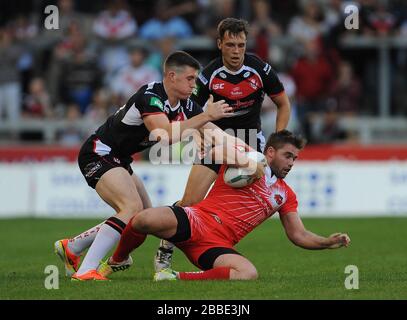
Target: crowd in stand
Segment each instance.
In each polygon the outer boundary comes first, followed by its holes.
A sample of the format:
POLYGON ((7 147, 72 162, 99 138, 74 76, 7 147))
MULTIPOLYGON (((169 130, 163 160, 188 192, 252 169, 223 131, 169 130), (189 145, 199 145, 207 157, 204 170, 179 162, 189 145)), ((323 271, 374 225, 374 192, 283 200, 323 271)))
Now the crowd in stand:
MULTIPOLYGON (((349 135, 338 127, 337 117, 366 114, 377 115, 377 78, 378 62, 376 50, 347 50, 340 46, 341 38, 354 35, 381 38, 392 36, 407 37, 407 6, 403 1, 367 0, 344 1, 338 0, 251 0, 174 0, 142 1, 138 0, 90 1, 61 0, 55 1, 16 1, 15 6, 2 4, 0 19, 0 121, 18 121, 22 118, 67 119, 74 121, 81 118, 89 119, 99 124, 124 103, 142 84, 161 79, 163 57, 177 48, 179 40, 203 36, 215 39, 217 22, 226 17, 244 18, 252 24, 248 51, 254 52, 277 70, 292 103, 293 113, 290 129, 303 132, 311 143, 322 143, 350 139, 349 135), (344 27, 345 5, 355 4, 359 9, 359 30, 348 30, 344 27), (59 8, 59 30, 44 28, 44 8, 51 3, 59 8)), ((407 59, 407 47, 391 51, 392 115, 406 115, 407 59)), ((68 129, 59 134, 59 142, 69 144, 80 143, 86 133, 68 129)), ((216 46, 207 49, 199 48, 190 51, 204 65, 217 55, 216 46)), ((269 132, 273 131, 271 118, 275 114, 272 103, 265 99, 263 121, 269 121, 269 132)))

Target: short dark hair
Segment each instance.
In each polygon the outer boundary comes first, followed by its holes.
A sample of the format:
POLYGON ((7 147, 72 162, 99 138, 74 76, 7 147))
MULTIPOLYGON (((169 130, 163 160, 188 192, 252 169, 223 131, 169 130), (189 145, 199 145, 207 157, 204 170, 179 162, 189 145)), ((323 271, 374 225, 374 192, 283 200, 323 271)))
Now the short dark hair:
POLYGON ((193 57, 191 55, 184 51, 176 51, 172 53, 166 58, 166 59, 164 63, 164 72, 168 68, 181 68, 187 66, 189 66, 197 70, 200 70, 201 66, 199 62, 193 57))
POLYGON ((270 135, 266 144, 265 150, 267 150, 270 146, 277 150, 281 148, 285 145, 290 144, 301 150, 305 147, 306 143, 306 139, 299 135, 296 135, 288 130, 281 130, 281 131, 273 133, 270 135))
POLYGON ((230 18, 226 18, 221 21, 218 25, 217 29, 218 33, 218 38, 222 40, 224 36, 227 31, 232 35, 237 35, 242 32, 244 32, 247 38, 249 27, 249 25, 247 21, 242 19, 230 18))

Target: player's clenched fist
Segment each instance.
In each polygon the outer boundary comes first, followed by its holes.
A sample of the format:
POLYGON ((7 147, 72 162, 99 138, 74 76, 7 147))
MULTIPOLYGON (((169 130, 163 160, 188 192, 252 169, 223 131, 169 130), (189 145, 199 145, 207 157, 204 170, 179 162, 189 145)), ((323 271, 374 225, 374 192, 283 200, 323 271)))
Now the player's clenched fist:
POLYGON ((343 233, 335 233, 331 235, 330 235, 328 239, 328 240, 330 243, 329 247, 330 249, 334 249, 338 248, 343 247, 343 246, 348 247, 351 241, 349 236, 347 234, 343 233))

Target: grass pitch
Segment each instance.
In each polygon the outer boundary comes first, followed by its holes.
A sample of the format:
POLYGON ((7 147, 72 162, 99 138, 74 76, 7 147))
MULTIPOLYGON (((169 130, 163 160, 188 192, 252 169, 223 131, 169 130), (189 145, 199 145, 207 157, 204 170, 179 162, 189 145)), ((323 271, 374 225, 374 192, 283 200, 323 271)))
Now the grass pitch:
MULTIPOLYGON (((273 219, 264 223, 248 236, 237 246, 238 250, 255 264, 259 273, 259 279, 255 281, 162 282, 156 283, 152 281, 153 271, 152 261, 159 241, 156 237, 149 237, 142 247, 132 254, 135 263, 132 268, 124 272, 113 274, 111 282, 72 282, 64 276, 64 270, 61 262, 53 251, 53 244, 55 240, 79 233, 99 222, 94 220, 13 219, 0 221, 0 299, 121 299, 152 300, 203 299, 259 299, 263 300, 280 299, 407 299, 407 218, 381 218, 357 219, 303 219, 307 229, 322 235, 328 235, 335 232, 346 232, 350 235, 352 242, 350 247, 336 250, 311 251, 296 247, 288 240, 278 219, 273 219), (59 270, 59 290, 47 290, 44 286, 46 275, 44 271, 47 265, 56 265, 59 270), (356 265, 359 271, 359 290, 347 290, 344 285, 346 276, 344 268, 349 265, 356 265)), ((174 270, 193 271, 198 270, 188 262, 181 252, 177 249, 174 259, 174 270)))

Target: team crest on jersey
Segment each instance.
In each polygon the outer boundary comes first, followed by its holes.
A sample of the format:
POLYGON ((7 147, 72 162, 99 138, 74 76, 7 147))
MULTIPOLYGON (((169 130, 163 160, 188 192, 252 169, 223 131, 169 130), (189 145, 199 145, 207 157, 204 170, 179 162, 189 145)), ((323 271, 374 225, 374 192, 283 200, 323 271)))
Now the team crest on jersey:
POLYGON ((273 190, 271 195, 270 198, 273 208, 277 208, 282 206, 285 202, 286 200, 286 196, 284 191, 283 190, 275 189, 277 190, 273 190))
POLYGON ((224 79, 228 76, 224 73, 222 72, 221 72, 220 71, 219 76, 224 79))
POLYGON ((159 98, 155 97, 151 97, 150 101, 150 105, 152 106, 156 106, 157 107, 163 111, 164 111, 164 106, 162 102, 159 98))
POLYGON ((257 90, 259 88, 259 84, 256 79, 253 78, 249 80, 250 85, 253 89, 257 90))
POLYGON ((243 76, 244 78, 248 78, 250 76, 250 72, 248 71, 246 72, 245 72, 243 76))

